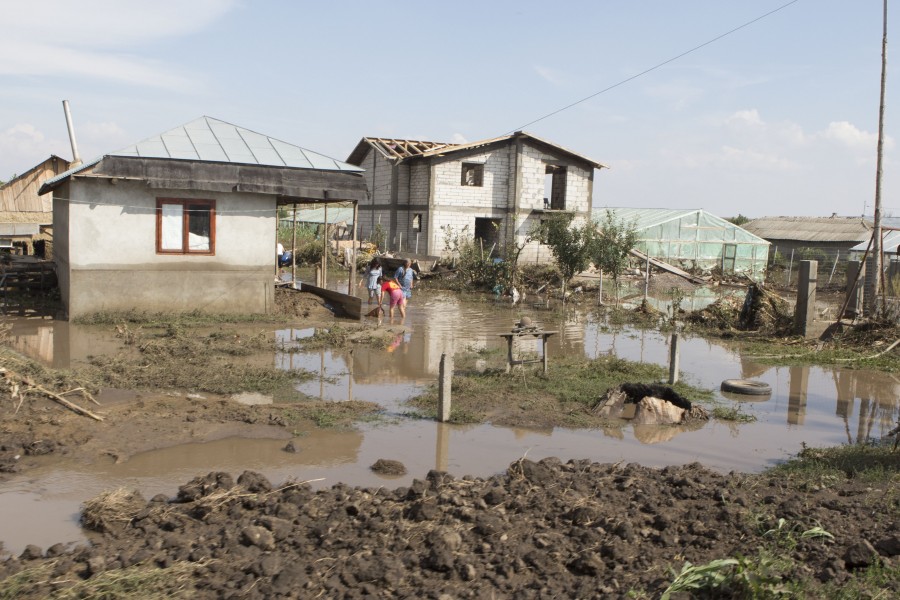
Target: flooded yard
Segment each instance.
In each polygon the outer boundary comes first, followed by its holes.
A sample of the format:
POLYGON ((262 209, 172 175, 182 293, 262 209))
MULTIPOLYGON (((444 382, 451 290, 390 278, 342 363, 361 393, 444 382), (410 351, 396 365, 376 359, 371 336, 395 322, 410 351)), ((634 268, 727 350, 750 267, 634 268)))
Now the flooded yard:
MULTIPOLYGON (((328 401, 367 400, 384 406, 385 415, 351 430, 311 428, 293 432, 293 437, 224 437, 203 443, 182 444, 122 458, 108 457, 91 462, 67 460, 56 456, 38 457, 39 465, 0 484, 0 508, 4 515, 0 538, 7 550, 18 554, 27 542, 45 546, 60 541, 80 541, 84 535, 76 523, 80 504, 103 491, 120 487, 140 490, 147 498, 159 493, 172 496, 178 487, 193 477, 215 471, 258 471, 276 483, 294 479, 325 488, 340 481, 352 485, 393 487, 407 484, 432 469, 479 476, 495 474, 523 455, 534 460, 551 456, 661 466, 698 462, 717 471, 758 472, 799 451, 802 445, 834 445, 882 436, 896 423, 900 404, 900 379, 890 374, 844 368, 767 366, 744 354, 738 344, 683 335, 679 345, 682 378, 697 386, 714 390, 715 403, 737 403, 757 420, 741 424, 713 420, 699 428, 630 426, 607 429, 521 429, 479 425, 449 425, 407 417, 405 401, 437 381, 441 356, 506 348, 502 337, 523 315, 558 334, 549 339, 550 370, 555 356, 567 355, 594 357, 609 354, 634 361, 668 365, 669 336, 655 331, 609 326, 585 308, 561 312, 464 297, 444 292, 416 292, 405 320, 386 348, 355 346, 351 350, 304 351, 298 342, 315 334, 315 328, 278 329, 273 332, 279 349, 268 358, 275 369, 306 369, 316 376, 295 385, 301 394, 328 401), (718 391, 722 379, 755 378, 772 386, 770 397, 724 395, 718 391), (377 475, 368 469, 378 458, 400 459, 410 473, 397 479, 377 475), (297 452, 285 452, 286 443, 293 442, 297 452)), ((51 320, 23 319, 11 322, 10 341, 17 350, 54 367, 66 368, 97 354, 117 352, 121 346, 109 327, 81 326, 51 320)), ((263 405, 273 398, 258 394, 234 400, 263 405)), ((117 395, 110 391, 98 396, 101 403, 117 395)), ((128 401, 126 392, 118 392, 118 401, 128 401)))

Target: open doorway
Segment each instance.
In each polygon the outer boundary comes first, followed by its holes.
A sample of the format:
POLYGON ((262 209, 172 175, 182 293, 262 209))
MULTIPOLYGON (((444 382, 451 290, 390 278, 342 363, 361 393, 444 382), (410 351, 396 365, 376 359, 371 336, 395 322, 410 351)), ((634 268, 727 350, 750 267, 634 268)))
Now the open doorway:
POLYGON ((566 180, 567 170, 565 166, 547 165, 545 170, 544 193, 544 208, 552 210, 566 210, 566 180))
POLYGON ((501 219, 483 218, 476 218, 474 234, 475 240, 482 245, 487 256, 495 254, 499 251, 501 219))

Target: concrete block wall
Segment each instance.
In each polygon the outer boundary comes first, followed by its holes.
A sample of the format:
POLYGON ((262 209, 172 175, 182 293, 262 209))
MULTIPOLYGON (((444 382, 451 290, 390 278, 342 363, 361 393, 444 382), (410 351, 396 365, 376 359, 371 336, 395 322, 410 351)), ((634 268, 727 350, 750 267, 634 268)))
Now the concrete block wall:
POLYGON ((509 154, 505 147, 488 152, 467 156, 461 159, 435 163, 435 206, 439 208, 449 206, 477 209, 505 208, 508 204, 509 166, 509 154), (484 164, 482 186, 461 186, 462 168, 463 163, 484 164))
POLYGON ((543 200, 545 196, 544 186, 546 174, 547 161, 553 161, 557 164, 561 164, 567 166, 566 183, 566 211, 589 212, 591 207, 591 182, 593 178, 593 168, 580 167, 568 160, 563 156, 555 156, 525 142, 520 159, 520 169, 522 173, 522 185, 519 205, 520 209, 527 209, 538 210, 544 208, 543 200))

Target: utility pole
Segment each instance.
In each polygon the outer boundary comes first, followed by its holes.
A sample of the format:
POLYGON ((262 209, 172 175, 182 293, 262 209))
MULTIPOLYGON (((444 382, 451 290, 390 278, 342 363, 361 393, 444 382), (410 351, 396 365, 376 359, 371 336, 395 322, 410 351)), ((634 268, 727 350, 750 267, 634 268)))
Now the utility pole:
POLYGON ((878 130, 876 180, 873 232, 872 255, 870 264, 872 268, 866 268, 866 287, 864 301, 864 314, 869 317, 875 316, 877 309, 877 295, 880 288, 880 281, 882 273, 881 205, 881 194, 883 169, 882 165, 883 157, 883 133, 885 102, 886 72, 887 56, 887 0, 883 0, 883 27, 882 56, 879 113, 878 130))

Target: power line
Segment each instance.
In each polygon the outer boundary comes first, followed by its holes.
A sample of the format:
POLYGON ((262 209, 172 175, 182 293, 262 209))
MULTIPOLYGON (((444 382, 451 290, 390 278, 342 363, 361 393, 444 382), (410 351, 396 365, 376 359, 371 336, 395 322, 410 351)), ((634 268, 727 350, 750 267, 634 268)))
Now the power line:
POLYGON ((783 5, 715 37, 703 43, 655 65, 599 91, 544 115, 506 133, 510 134, 522 130, 532 125, 571 108, 647 74, 694 52, 776 13, 801 0, 791 0, 783 5))

